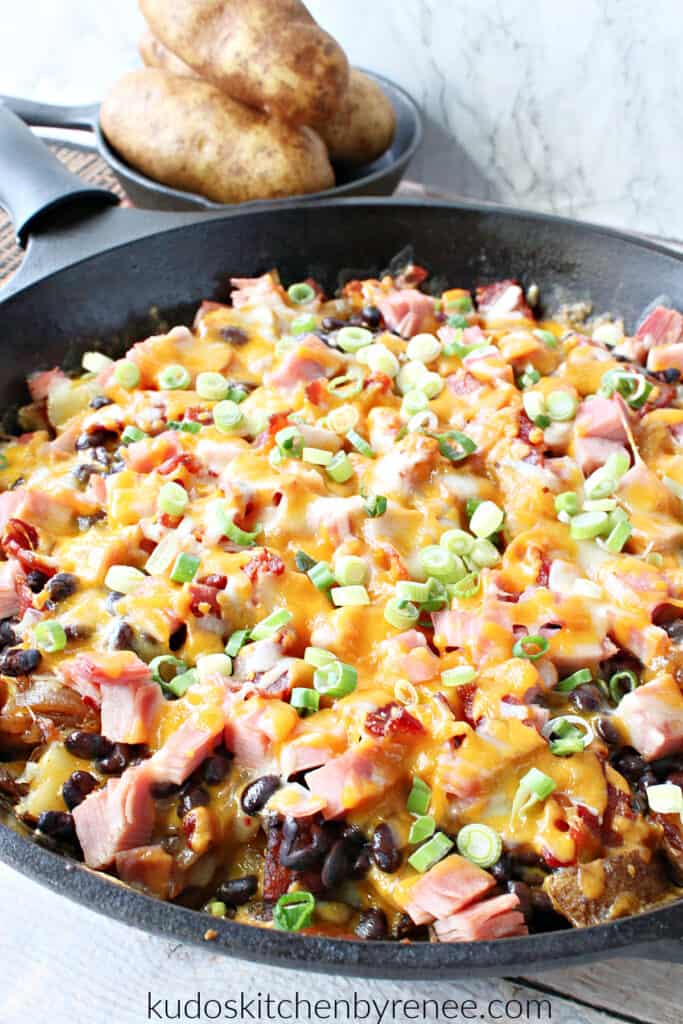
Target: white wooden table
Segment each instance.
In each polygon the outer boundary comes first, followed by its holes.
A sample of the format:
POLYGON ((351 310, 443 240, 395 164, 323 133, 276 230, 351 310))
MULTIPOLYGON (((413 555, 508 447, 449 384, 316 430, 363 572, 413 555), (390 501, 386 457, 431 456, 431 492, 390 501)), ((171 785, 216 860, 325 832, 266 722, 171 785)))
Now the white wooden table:
MULTIPOLYGON (((4 1024, 133 1024, 159 1020, 168 999, 169 1019, 184 1022, 210 1020, 215 1004, 208 1005, 209 1016, 196 1017, 192 1002, 186 1014, 177 1015, 177 1001, 194 1000, 199 992, 203 1000, 252 999, 259 993, 272 995, 273 1016, 246 1016, 242 1019, 286 1021, 288 1005, 276 1016, 276 1000, 293 998, 295 991, 310 1001, 357 998, 372 1001, 381 1009, 389 1000, 430 999, 475 1000, 474 1020, 498 1021, 504 1010, 497 1004, 491 1016, 487 1011, 490 1000, 513 1000, 508 1019, 557 1024, 607 1024, 614 1021, 634 1021, 652 1024, 681 1024, 680 998, 683 993, 683 969, 643 962, 621 961, 518 979, 419 983, 349 979, 267 968, 145 934, 77 906, 0 865, 0 1021, 4 1024), (529 999, 529 1015, 519 1015, 525 1008, 529 999), (537 1009, 539 999, 548 1001, 537 1009)), ((394 1017, 386 1010, 381 1024, 416 1020, 411 1007, 405 1015, 399 1007, 394 1017)), ((379 1011, 372 1010, 366 1020, 371 1024, 380 1024, 379 1011)))

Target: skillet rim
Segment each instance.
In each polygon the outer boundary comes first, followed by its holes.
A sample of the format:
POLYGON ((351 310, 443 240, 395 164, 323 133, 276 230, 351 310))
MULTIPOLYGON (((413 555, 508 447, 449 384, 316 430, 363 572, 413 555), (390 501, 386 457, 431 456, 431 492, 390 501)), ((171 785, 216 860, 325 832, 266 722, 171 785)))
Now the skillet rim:
MULTIPOLYGON (((112 878, 40 846, 19 828, 0 823, 0 860, 18 872, 91 910, 146 931, 198 945, 208 950, 280 967, 305 968, 320 972, 339 972, 343 967, 350 976, 415 979, 473 974, 501 974, 560 965, 627 953, 632 946, 642 955, 642 945, 683 938, 683 918, 680 900, 625 918, 584 929, 570 929, 509 939, 454 944, 375 942, 286 933, 214 918, 140 893, 112 878), (208 928, 216 932, 215 941, 208 942, 204 937, 208 928)), ((157 235, 166 236, 179 231, 188 231, 209 221, 229 221, 238 216, 276 216, 301 211, 311 216, 318 208, 367 207, 414 209, 429 208, 503 218, 516 222, 536 222, 568 227, 586 237, 604 236, 683 263, 683 253, 647 238, 613 228, 546 213, 475 202, 386 197, 354 197, 324 200, 314 204, 297 200, 276 208, 263 206, 184 215, 183 221, 115 244, 48 272, 0 298, 0 310, 5 301, 13 301, 35 287, 58 278, 59 274, 157 235)), ((49 243, 49 231, 41 240, 49 243)))

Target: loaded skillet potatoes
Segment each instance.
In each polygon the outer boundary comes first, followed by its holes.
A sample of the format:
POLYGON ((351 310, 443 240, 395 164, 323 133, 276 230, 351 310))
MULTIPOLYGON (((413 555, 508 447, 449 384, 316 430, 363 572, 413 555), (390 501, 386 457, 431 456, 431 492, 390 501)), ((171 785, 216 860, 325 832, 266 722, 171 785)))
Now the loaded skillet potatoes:
POLYGON ((353 280, 331 299, 312 281, 281 284, 276 273, 233 281, 231 305, 204 302, 192 330, 180 326, 136 344, 118 362, 89 352, 76 379, 55 368, 28 380, 33 402, 19 414, 25 433, 2 446, 0 511, 3 560, 0 564, 0 788, 37 838, 143 891, 222 917, 278 929, 373 939, 469 941, 603 922, 676 898, 683 875, 683 698, 681 691, 683 624, 683 406, 677 384, 683 364, 683 316, 655 307, 631 337, 607 320, 586 333, 568 321, 539 322, 515 281, 433 292, 424 270, 411 264, 377 279, 353 280))

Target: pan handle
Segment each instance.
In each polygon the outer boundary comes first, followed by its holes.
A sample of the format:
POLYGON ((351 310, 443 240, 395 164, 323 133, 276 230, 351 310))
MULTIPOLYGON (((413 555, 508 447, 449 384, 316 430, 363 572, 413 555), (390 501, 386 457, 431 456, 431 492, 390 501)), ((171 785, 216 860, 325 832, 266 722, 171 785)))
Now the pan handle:
POLYGON ((103 205, 117 203, 119 198, 110 191, 88 185, 81 179, 67 170, 62 164, 17 116, 0 103, 0 204, 12 218, 17 236, 22 244, 41 216, 67 203, 96 204, 103 205))
POLYGON ((18 97, 0 94, 0 102, 20 118, 27 124, 32 126, 71 129, 80 129, 94 131, 98 121, 99 111, 99 104, 95 104, 75 106, 66 106, 49 104, 18 97))

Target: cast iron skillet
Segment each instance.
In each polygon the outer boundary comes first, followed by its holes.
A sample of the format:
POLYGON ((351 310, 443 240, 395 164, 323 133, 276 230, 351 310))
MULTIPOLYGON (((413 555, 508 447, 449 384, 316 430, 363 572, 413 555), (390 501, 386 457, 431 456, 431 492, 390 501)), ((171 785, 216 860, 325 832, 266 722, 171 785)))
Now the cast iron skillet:
MULTIPOLYGON (((339 268, 378 272, 405 244, 412 244, 417 260, 465 287, 514 275, 526 285, 536 281, 549 308, 568 298, 591 300, 597 309, 621 311, 631 323, 654 296, 665 291, 683 309, 683 257, 627 235, 553 217, 472 205, 365 199, 290 205, 274 210, 196 215, 167 215, 111 209, 112 195, 87 187, 67 173, 15 117, 0 106, 0 203, 12 213, 19 236, 29 244, 25 264, 9 288, 0 294, 0 409, 26 400, 23 381, 27 371, 76 358, 86 347, 120 348, 160 327, 158 318, 189 323, 201 298, 226 299, 229 275, 248 276, 278 266, 286 283, 311 275, 333 290, 339 268)), ((216 936, 205 948, 271 964, 346 974, 414 979, 514 973, 623 955, 683 961, 683 913, 680 903, 602 926, 497 941, 459 944, 410 944, 350 941, 276 932, 216 919, 147 897, 38 845, 15 823, 14 828, 0 825, 0 859, 71 899, 132 925, 179 940, 202 944, 208 927, 216 936)))
MULTIPOLYGON (((184 211, 201 210, 225 210, 225 206, 193 193, 172 189, 153 180, 131 167, 109 144, 99 124, 99 104, 80 106, 58 106, 40 103, 16 97, 0 96, 0 100, 28 124, 41 127, 84 129, 93 132, 100 156, 107 162, 123 188, 136 206, 145 209, 184 211)), ((391 195, 398 186, 421 141, 422 129, 420 114, 417 105, 405 91, 384 77, 364 69, 360 69, 377 83, 392 103, 396 117, 396 132, 390 148, 374 161, 357 167, 335 162, 334 169, 337 183, 334 188, 306 195, 305 200, 362 195, 391 195)), ((291 201, 286 199, 269 200, 270 205, 281 206, 291 201)))

